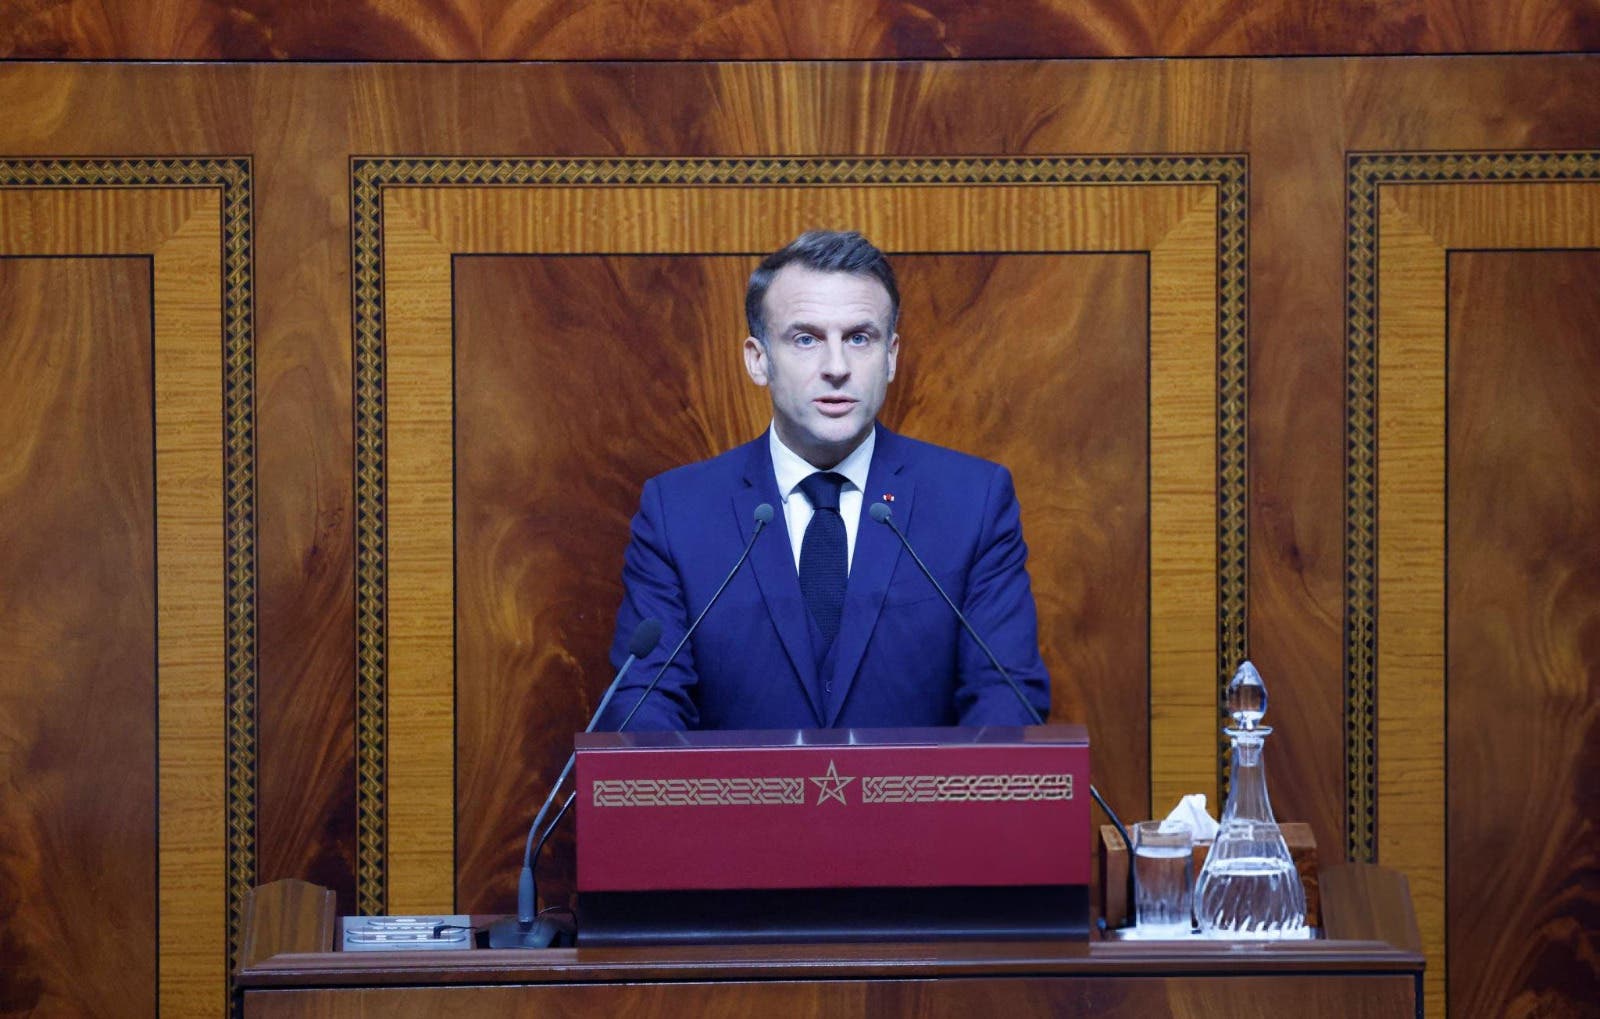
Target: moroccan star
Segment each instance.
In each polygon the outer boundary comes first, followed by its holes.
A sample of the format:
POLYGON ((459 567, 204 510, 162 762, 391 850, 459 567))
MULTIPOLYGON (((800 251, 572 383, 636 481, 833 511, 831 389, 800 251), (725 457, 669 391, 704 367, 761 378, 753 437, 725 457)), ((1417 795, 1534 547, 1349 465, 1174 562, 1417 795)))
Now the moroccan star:
POLYGON ((850 782, 854 781, 854 777, 839 777, 835 763, 830 759, 825 775, 820 777, 813 777, 809 780, 818 785, 819 793, 817 806, 829 799, 835 799, 841 804, 846 804, 844 793, 845 788, 850 782))

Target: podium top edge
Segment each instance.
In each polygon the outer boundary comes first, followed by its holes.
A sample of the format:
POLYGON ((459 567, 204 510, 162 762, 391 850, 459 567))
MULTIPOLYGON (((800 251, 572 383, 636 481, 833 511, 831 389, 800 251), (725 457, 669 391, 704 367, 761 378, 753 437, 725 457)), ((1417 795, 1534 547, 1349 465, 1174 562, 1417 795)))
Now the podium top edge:
POLYGON ((583 733, 574 737, 577 751, 696 749, 819 748, 865 747, 1013 746, 1038 744, 1088 746, 1087 728, 1080 724, 1051 724, 1034 726, 803 729, 607 732, 583 733))

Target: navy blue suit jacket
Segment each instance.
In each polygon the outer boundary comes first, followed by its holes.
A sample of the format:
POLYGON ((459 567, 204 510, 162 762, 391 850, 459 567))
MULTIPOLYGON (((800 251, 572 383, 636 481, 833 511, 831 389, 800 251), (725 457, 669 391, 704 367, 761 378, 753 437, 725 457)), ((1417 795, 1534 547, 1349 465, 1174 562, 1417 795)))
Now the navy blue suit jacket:
POLYGON ((1038 650, 1036 612, 1029 582, 1017 500, 1009 472, 1000 465, 897 435, 879 425, 831 669, 819 676, 808 612, 802 597, 766 435, 713 459, 672 470, 645 483, 624 561, 625 590, 611 653, 614 669, 623 662, 629 637, 641 619, 654 617, 664 625, 660 645, 631 669, 599 727, 615 729, 713 593, 753 532, 755 508, 765 501, 776 511, 743 567, 629 725, 629 730, 744 729, 1027 724, 1025 710, 886 525, 869 519, 867 507, 885 499, 915 548, 1042 715, 1049 711, 1049 680, 1038 650))

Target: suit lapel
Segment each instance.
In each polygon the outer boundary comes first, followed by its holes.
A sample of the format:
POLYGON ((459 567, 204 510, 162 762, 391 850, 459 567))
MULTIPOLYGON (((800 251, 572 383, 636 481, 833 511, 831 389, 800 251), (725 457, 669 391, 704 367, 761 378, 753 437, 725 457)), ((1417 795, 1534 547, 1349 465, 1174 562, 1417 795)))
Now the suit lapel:
POLYGON ((896 523, 904 530, 908 525, 914 497, 914 479, 904 471, 903 447, 897 435, 879 425, 875 449, 862 504, 853 559, 847 582, 845 604, 839 634, 835 637, 833 683, 837 693, 831 700, 824 724, 833 726, 857 675, 867 643, 876 625, 890 578, 902 551, 901 543, 887 525, 872 520, 869 514, 871 504, 882 501, 891 505, 896 523))
POLYGON ((764 535, 752 547, 749 564, 754 573, 769 613, 806 698, 820 724, 824 716, 817 697, 816 665, 806 620, 806 607, 800 590, 781 499, 778 495, 767 435, 755 442, 746 468, 745 487, 736 492, 733 501, 743 539, 747 542, 754 528, 753 512, 763 501, 773 505, 774 517, 766 529, 779 531, 777 535, 764 535))

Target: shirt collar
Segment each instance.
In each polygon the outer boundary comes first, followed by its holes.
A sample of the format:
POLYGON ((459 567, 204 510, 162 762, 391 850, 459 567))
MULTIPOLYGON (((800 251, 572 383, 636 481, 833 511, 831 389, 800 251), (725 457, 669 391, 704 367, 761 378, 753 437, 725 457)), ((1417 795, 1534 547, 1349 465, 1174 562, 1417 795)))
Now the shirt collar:
MULTIPOLYGON (((769 445, 778 490, 782 499, 786 501, 803 480, 819 470, 789 448, 778 437, 775 427, 768 427, 769 445)), ((865 490, 876 440, 876 426, 874 426, 858 446, 830 471, 843 475, 859 492, 865 490)))

